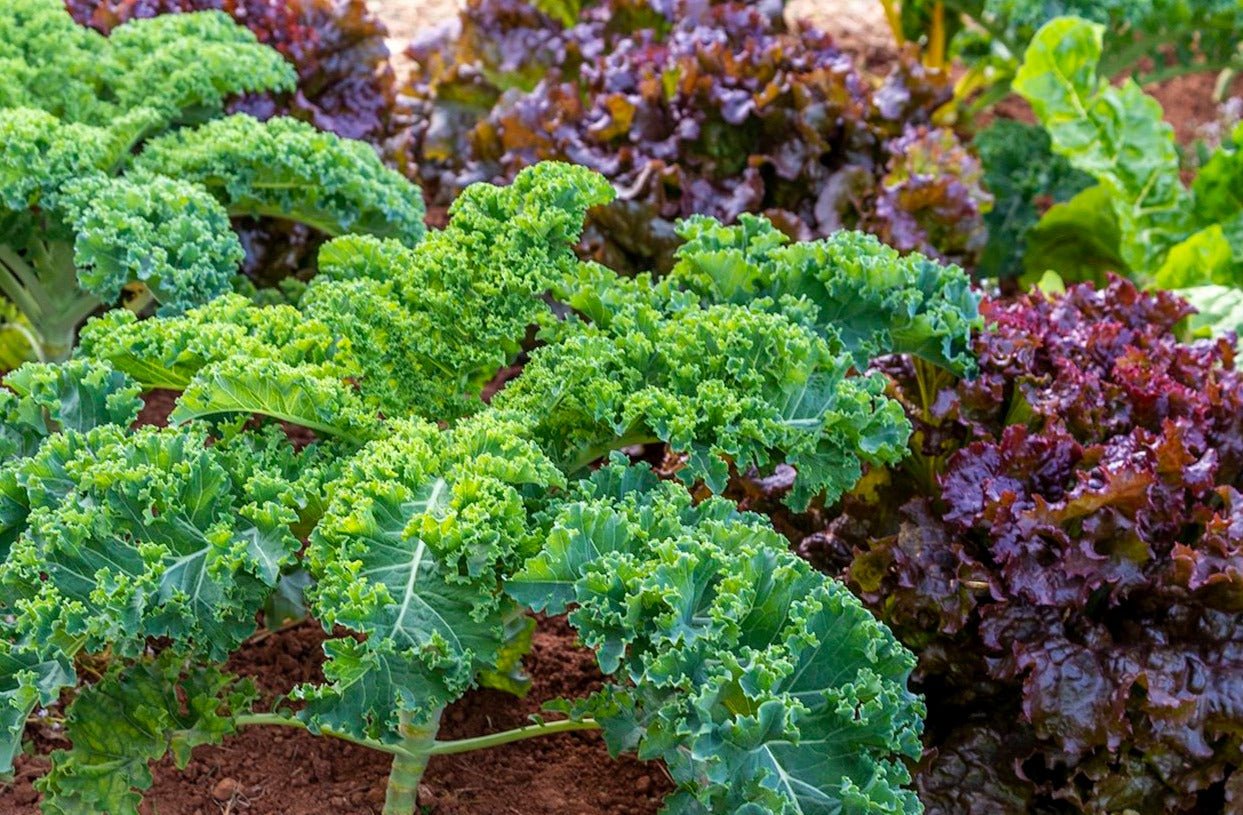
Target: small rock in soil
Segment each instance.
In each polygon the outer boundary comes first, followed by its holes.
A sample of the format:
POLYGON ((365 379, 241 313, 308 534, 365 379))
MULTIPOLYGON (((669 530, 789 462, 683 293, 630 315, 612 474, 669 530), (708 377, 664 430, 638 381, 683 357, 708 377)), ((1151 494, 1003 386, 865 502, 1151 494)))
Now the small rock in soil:
POLYGON ((236 797, 241 791, 241 784, 235 779, 227 777, 217 782, 213 787, 211 793, 213 799, 220 802, 224 802, 229 801, 236 797))

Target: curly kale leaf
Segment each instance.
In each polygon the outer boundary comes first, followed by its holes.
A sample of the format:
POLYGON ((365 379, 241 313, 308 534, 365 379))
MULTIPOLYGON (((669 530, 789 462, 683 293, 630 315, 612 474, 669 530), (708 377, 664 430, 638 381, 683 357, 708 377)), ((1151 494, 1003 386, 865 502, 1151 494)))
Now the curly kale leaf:
POLYGON ((364 0, 290 0, 277 4, 262 0, 145 0, 141 2, 117 2, 113 0, 66 0, 64 4, 76 21, 106 34, 125 22, 136 18, 221 8, 263 42, 279 51, 298 71, 298 88, 293 92, 251 94, 231 102, 230 109, 263 114, 291 115, 344 137, 379 143, 393 130, 394 76, 388 62, 387 31, 379 17, 367 9, 364 0))
POLYGON ((54 202, 56 193, 72 180, 103 172, 120 157, 115 152, 114 131, 82 124, 67 123, 44 111, 26 107, 13 107, 4 109, 4 116, 0 118, 0 205, 15 213, 33 206, 46 206, 54 202))
POLYGON ((65 431, 85 432, 104 425, 128 427, 137 417, 143 402, 138 398, 141 388, 129 377, 97 362, 76 360, 60 364, 26 364, 3 379, 4 389, 0 391, 0 416, 4 417, 0 430, 0 462, 33 456, 42 440, 54 434, 65 431))
POLYGON ((57 701, 61 690, 76 684, 76 676, 71 660, 63 655, 48 656, 40 653, 38 649, 13 644, 0 637, 0 775, 12 772, 14 759, 21 747, 21 741, 30 711, 38 705, 50 705, 57 701))
POLYGON ((973 364, 969 351, 971 333, 977 326, 978 296, 972 291, 968 277, 957 266, 945 266, 917 254, 905 257, 866 234, 842 231, 820 241, 792 243, 765 219, 743 214, 737 226, 725 226, 699 215, 680 223, 678 233, 686 242, 677 250, 672 282, 691 289, 713 302, 726 302, 774 310, 810 327, 829 340, 833 348, 850 351, 860 368, 877 355, 908 352, 959 373, 969 373, 973 364))
POLYGON ((100 174, 68 181, 56 198, 74 235, 74 258, 80 286, 106 304, 116 301, 126 283, 141 281, 168 310, 177 311, 227 292, 245 251, 230 227, 227 211, 200 186, 175 178, 138 172, 115 178, 100 174))
POLYGON ((430 234, 413 249, 394 241, 360 236, 345 237, 326 245, 321 254, 321 273, 300 299, 299 307, 250 307, 242 297, 226 297, 175 320, 137 322, 116 312, 88 325, 82 336, 83 354, 104 358, 148 385, 184 389, 197 373, 210 380, 211 368, 236 357, 235 370, 253 359, 275 360, 297 369, 297 376, 336 380, 304 388, 340 390, 340 380, 352 381, 368 410, 391 416, 417 415, 446 420, 478 409, 481 390, 502 366, 516 358, 529 326, 546 318, 550 310, 542 297, 578 265, 571 248, 577 238, 587 209, 612 195, 604 180, 582 168, 548 162, 524 172, 507 188, 478 185, 465 192, 454 206, 449 227, 430 234))
POLYGON ((618 681, 572 708, 575 715, 590 715, 600 722, 612 752, 636 751, 641 759, 663 758, 679 788, 665 804, 670 813, 756 812, 793 813, 921 813, 915 794, 902 789, 910 775, 895 755, 918 756, 923 702, 905 688, 915 660, 841 585, 822 576, 787 551, 785 541, 755 517, 739 516, 731 503, 713 498, 695 507, 685 490, 615 462, 579 486, 548 513, 549 537, 543 552, 506 584, 510 594, 536 608, 558 613, 573 603, 570 620, 587 644, 597 649, 601 668, 618 681))
POLYGON ((66 734, 73 747, 51 753, 51 771, 36 783, 44 796, 42 811, 51 815, 70 815, 87 812, 105 812, 115 815, 139 815, 140 792, 152 786, 151 763, 171 754, 178 768, 186 767, 193 747, 218 743, 235 731, 234 716, 249 709, 256 695, 252 685, 210 666, 187 665, 167 651, 160 657, 112 669, 104 678, 82 691, 69 707, 66 734))
POLYGON ((106 40, 109 46, 103 67, 119 106, 126 108, 145 106, 155 108, 175 122, 185 116, 201 117, 205 111, 215 116, 222 112, 228 99, 245 93, 293 89, 297 76, 292 66, 275 50, 260 44, 253 33, 222 12, 206 11, 182 15, 169 15, 131 21, 116 28, 106 40))
POLYGON ((256 91, 291 89, 297 78, 291 66, 275 51, 260 44, 253 34, 219 11, 136 20, 119 27, 107 38, 77 25, 59 0, 12 0, 0 24, 0 39, 12 56, 6 59, 6 89, 0 93, 0 105, 38 107, 65 121, 107 126, 119 115, 139 107, 153 110, 166 125, 220 114, 228 97, 256 91))
POLYGON ((203 369, 235 357, 249 361, 270 360, 304 368, 314 375, 344 377, 353 372, 348 363, 348 352, 339 346, 338 337, 326 323, 310 319, 292 305, 257 307, 241 295, 225 295, 180 316, 140 321, 130 312, 117 309, 87 323, 81 332, 79 354, 86 358, 106 360, 112 367, 125 372, 146 387, 184 390, 203 369))
POLYGON ((233 216, 267 216, 304 223, 330 236, 356 232, 395 238, 411 246, 422 237, 424 209, 421 197, 403 176, 384 166, 372 146, 325 133, 295 119, 280 117, 263 122, 239 113, 192 129, 179 130, 148 142, 133 167, 195 183, 210 191, 233 216))
POLYGON ((189 383, 169 417, 170 422, 177 423, 224 414, 259 414, 307 428, 324 435, 361 443, 379 433, 379 421, 374 410, 368 410, 352 387, 339 379, 307 377, 304 369, 292 367, 277 360, 232 357, 198 374, 189 383))
POLYGON ((661 441, 686 458, 679 475, 687 481, 702 479, 713 492, 724 490, 731 462, 742 470, 788 461, 800 470, 790 501, 800 507, 822 492, 834 496, 854 485, 861 472, 861 461, 895 461, 902 456, 909 427, 883 394, 884 384, 880 378, 854 376, 851 356, 833 351, 827 341, 781 314, 727 303, 702 307, 691 294, 652 285, 645 277, 630 283, 598 267, 589 267, 566 295, 570 304, 592 316, 593 323, 573 318, 549 328, 541 335, 548 344, 533 351, 522 375, 493 398, 495 407, 527 416, 535 437, 565 470, 576 473, 612 450, 632 444, 661 441))
POLYGON ((47 439, 33 456, 11 465, 9 493, 27 509, 7 558, 0 566, 0 580, 17 612, 13 633, 23 641, 52 644, 65 651, 111 647, 116 654, 139 654, 150 636, 170 637, 180 649, 190 649, 223 660, 254 628, 254 619, 281 566, 292 561, 300 546, 289 528, 299 517, 290 489, 252 490, 254 472, 237 472, 237 460, 225 452, 231 445, 208 445, 202 429, 143 429, 130 433, 123 426, 103 425, 85 432, 66 430, 47 439))
POLYGON ((310 596, 312 612, 330 632, 337 625, 366 638, 340 637, 326 641, 325 685, 301 687, 294 696, 307 702, 298 715, 312 728, 385 741, 395 740, 401 715, 430 716, 470 687, 480 672, 501 666, 507 641, 507 622, 512 608, 500 593, 501 580, 538 549, 538 538, 529 527, 524 495, 528 487, 542 491, 562 483, 562 476, 534 444, 523 439, 521 425, 483 416, 444 432, 425 422, 394 422, 384 438, 365 446, 330 490, 334 496, 325 516, 312 535, 307 557, 316 585, 310 596))

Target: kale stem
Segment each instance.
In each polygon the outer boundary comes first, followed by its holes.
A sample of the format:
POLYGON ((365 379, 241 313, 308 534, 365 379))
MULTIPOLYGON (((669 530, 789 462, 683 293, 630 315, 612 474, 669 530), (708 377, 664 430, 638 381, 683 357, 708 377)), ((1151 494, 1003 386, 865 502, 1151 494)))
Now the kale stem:
POLYGON ((565 720, 531 725, 523 727, 479 737, 450 741, 436 741, 428 752, 432 755, 446 755, 467 752, 494 747, 521 740, 560 733, 587 730, 598 730, 601 726, 593 719, 588 718, 580 720, 565 720))
MULTIPOLYGON (((275 713, 254 713, 241 715, 234 718, 234 723, 236 727, 253 726, 278 726, 307 730, 306 724, 297 718, 275 713)), ((356 738, 342 733, 320 729, 323 735, 338 739, 379 751, 402 757, 412 757, 402 746, 387 744, 373 740, 356 738)))
POLYGON ((442 710, 437 710, 433 715, 421 720, 415 719, 410 713, 402 712, 399 728, 402 738, 403 753, 394 757, 386 791, 386 799, 381 815, 412 815, 416 812, 418 787, 430 759, 442 710))

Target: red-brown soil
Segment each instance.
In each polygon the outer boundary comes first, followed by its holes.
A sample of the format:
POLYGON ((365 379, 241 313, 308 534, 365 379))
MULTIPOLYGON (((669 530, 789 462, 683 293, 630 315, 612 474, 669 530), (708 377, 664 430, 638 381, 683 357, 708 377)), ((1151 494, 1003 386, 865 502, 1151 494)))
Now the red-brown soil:
MULTIPOLYGON (((143 815, 367 815, 381 811, 388 768, 387 756, 345 742, 281 728, 255 727, 228 738, 221 746, 200 748, 185 771, 178 771, 167 759, 154 767, 155 784, 144 800, 143 815)), ((661 763, 610 757, 597 733, 579 732, 534 739, 474 753, 434 758, 419 790, 423 815, 653 815, 671 786, 661 763)), ((527 664, 535 684, 525 700, 492 690, 476 690, 446 711, 440 738, 453 739, 472 737, 528 724, 543 702, 560 697, 580 697, 599 687, 601 679, 592 654, 576 644, 573 632, 562 618, 541 620, 527 664)), ((229 663, 229 668, 254 679, 268 700, 276 697, 296 683, 320 680, 322 631, 308 622, 247 645, 229 663)), ((0 788, 0 815, 32 815, 37 812, 37 793, 30 784, 46 767, 46 760, 26 756, 19 759, 16 784, 0 788)), ((65 746, 49 728, 31 728, 41 752, 65 746)))

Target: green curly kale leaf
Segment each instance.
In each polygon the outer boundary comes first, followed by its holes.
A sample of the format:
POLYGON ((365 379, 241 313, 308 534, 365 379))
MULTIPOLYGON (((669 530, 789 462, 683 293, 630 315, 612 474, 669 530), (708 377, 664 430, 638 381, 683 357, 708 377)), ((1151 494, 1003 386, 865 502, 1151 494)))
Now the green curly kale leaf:
POLYGON ((144 654, 152 637, 168 637, 173 652, 224 659, 254 628, 256 615, 285 570, 295 564, 300 538, 319 519, 326 504, 326 484, 339 476, 339 459, 356 447, 320 443, 295 453, 278 425, 243 432, 225 427, 209 438, 204 427, 130 429, 141 406, 134 381, 100 363, 79 360, 56 365, 28 364, 8 376, 0 396, 3 429, 0 440, 0 632, 4 633, 0 671, 0 756, 8 766, 32 706, 54 701, 60 687, 73 684, 72 659, 79 651, 107 651, 119 658, 144 654))
POLYGON ((740 516, 730 503, 714 498, 695 506, 686 491, 617 462, 593 475, 549 513, 549 543, 506 586, 510 594, 537 609, 560 614, 573 603, 570 620, 587 644, 597 649, 601 668, 618 681, 572 708, 574 716, 593 716, 603 727, 611 752, 636 751, 641 759, 663 758, 678 788, 664 810, 673 813, 921 813, 915 794, 900 789, 911 777, 896 755, 919 757, 923 702, 905 688, 915 660, 847 591, 787 551, 784 540, 756 517, 740 516))
POLYGON ((245 252, 229 226, 228 214, 218 201, 198 186, 175 178, 136 172, 117 178, 100 175, 87 176, 65 183, 56 199, 68 225, 76 235, 73 258, 81 288, 105 304, 119 299, 125 284, 141 281, 168 310, 177 311, 206 300, 227 289, 245 252))
POLYGON ((522 439, 520 425, 485 415, 444 433, 423 421, 390 425, 386 437, 365 447, 332 487, 334 499, 313 535, 307 557, 317 585, 311 595, 311 612, 331 631, 336 625, 365 636, 364 641, 347 636, 326 642, 325 685, 303 688, 295 695, 307 703, 298 715, 313 728, 384 741, 396 740, 400 716, 430 717, 469 688, 479 673, 499 664, 506 642, 506 618, 511 609, 500 594, 501 581, 540 545, 528 524, 523 492, 532 487, 541 491, 563 483, 563 477, 533 443, 522 439))
POLYGON ((834 354, 824 340, 780 315, 728 304, 706 307, 653 293, 652 299, 637 298, 599 324, 573 320, 546 333, 549 344, 533 352, 522 376, 503 389, 493 401, 497 408, 528 416, 536 437, 562 467, 574 474, 612 450, 636 443, 660 441, 687 457, 680 476, 689 481, 701 479, 715 492, 725 489, 731 461, 740 469, 790 462, 800 471, 790 504, 801 507, 822 491, 832 498, 853 486, 861 473, 861 461, 898 461, 904 454, 909 427, 895 404, 883 396, 883 379, 850 375, 853 363, 848 355, 834 354))
POLYGON ((131 434, 122 426, 104 425, 86 432, 66 431, 48 438, 34 455, 11 466, 18 489, 14 498, 28 509, 21 530, 0 570, 0 580, 18 612, 15 633, 25 641, 55 644, 67 651, 110 646, 116 654, 139 654, 150 637, 165 636, 221 660, 254 629, 254 617, 281 565, 291 562, 299 546, 289 527, 299 516, 284 493, 247 495, 225 459, 200 429, 143 429, 131 434))
POLYGON ((13 645, 5 639, 0 639, 0 773, 13 766, 13 761, 21 746, 21 741, 30 712, 37 705, 51 705, 59 698, 60 690, 75 685, 76 677, 71 660, 64 655, 44 656, 35 648, 13 645))
POLYGON ((969 349, 979 298, 959 267, 942 265, 917 254, 904 256, 867 234, 843 231, 821 240, 790 244, 787 237, 764 219, 744 213, 736 226, 723 226, 708 217, 694 216, 680 224, 677 232, 686 241, 678 250, 671 280, 712 300, 775 310, 809 326, 829 340, 832 348, 848 350, 861 367, 877 356, 893 353, 910 353, 959 374, 970 374, 973 364, 969 349))
POLYGON ((230 96, 266 90, 291 90, 296 82, 295 70, 274 50, 260 46, 254 34, 221 12, 173 15, 133 21, 120 27, 108 38, 76 24, 58 0, 10 0, 0 16, 0 42, 4 43, 5 84, 0 89, 0 107, 29 107, 41 109, 64 121, 107 127, 116 119, 142 107, 151 113, 160 127, 219 114, 230 96))
POLYGON ((87 432, 94 428, 107 425, 125 427, 136 419, 143 402, 138 398, 140 387, 127 376, 95 362, 76 360, 57 365, 29 364, 7 375, 0 390, 0 461, 9 462, 34 455, 45 438, 64 431, 87 432))
MULTIPOLYGON (((550 309, 542 296, 578 265, 572 250, 587 209, 610 198, 611 190, 598 175, 570 165, 546 163, 522 172, 509 187, 478 185, 465 192, 454 205, 448 228, 430 234, 413 250, 394 240, 352 235, 327 244, 320 254, 321 273, 301 297, 299 307, 252 307, 241 296, 225 297, 175 319, 139 322, 117 311, 87 325, 82 334, 82 354, 104 359, 149 386, 185 389, 194 377, 215 383, 207 389, 217 394, 256 360, 272 360, 290 367, 289 389, 338 392, 344 379, 354 384, 365 409, 391 416, 419 415, 432 419, 450 419, 479 409, 479 393, 499 369, 516 358, 529 327, 547 318, 550 309)), ((306 425, 329 433, 335 432, 316 420, 306 425)), ((248 388, 235 388, 231 398, 244 397, 248 388)), ((336 435, 357 435, 352 428, 340 428, 336 435)), ((256 404, 250 410, 276 415, 256 404)))
POLYGON ((167 312, 178 312, 229 291, 245 253, 229 216, 262 215, 303 223, 327 235, 362 232, 391 236, 413 245, 423 234, 420 191, 382 164, 374 149, 283 118, 261 123, 244 115, 221 118, 228 98, 246 92, 292 88, 295 73, 279 54, 220 11, 133 20, 106 37, 76 25, 58 0, 13 0, 0 15, 0 68, 6 76, 0 103, 0 291, 18 310, 35 356, 44 360, 68 357, 80 322, 129 290, 136 311, 153 299, 167 312))
POLYGON ((115 309, 87 323, 81 332, 79 354, 87 358, 103 359, 147 387, 184 390, 199 373, 211 365, 233 358, 256 361, 270 360, 304 368, 313 376, 344 377, 354 372, 347 354, 330 325, 309 318, 291 305, 256 307, 243 295, 225 295, 178 316, 142 321, 126 310, 115 309))
POLYGON ((187 665, 167 651, 158 658, 111 671, 105 677, 80 693, 69 707, 66 733, 73 747, 51 753, 51 770, 37 783, 46 798, 42 811, 51 815, 97 812, 113 815, 138 815, 141 792, 149 788, 153 780, 149 764, 171 753, 178 768, 187 766, 193 747, 218 743, 235 731, 234 715, 249 708, 257 694, 249 681, 239 681, 211 666, 187 665))
MULTIPOLYGON (((416 243, 423 234, 424 207, 419 193, 403 176, 377 162, 374 147, 364 142, 344 140, 295 119, 282 117, 263 122, 239 113, 190 130, 178 130, 150 141, 134 162, 134 168, 192 182, 208 190, 223 203, 230 215, 268 216, 301 222, 329 235, 357 232, 398 239, 407 244, 416 243)), ((171 15, 157 19, 175 19, 184 15, 171 15)))

